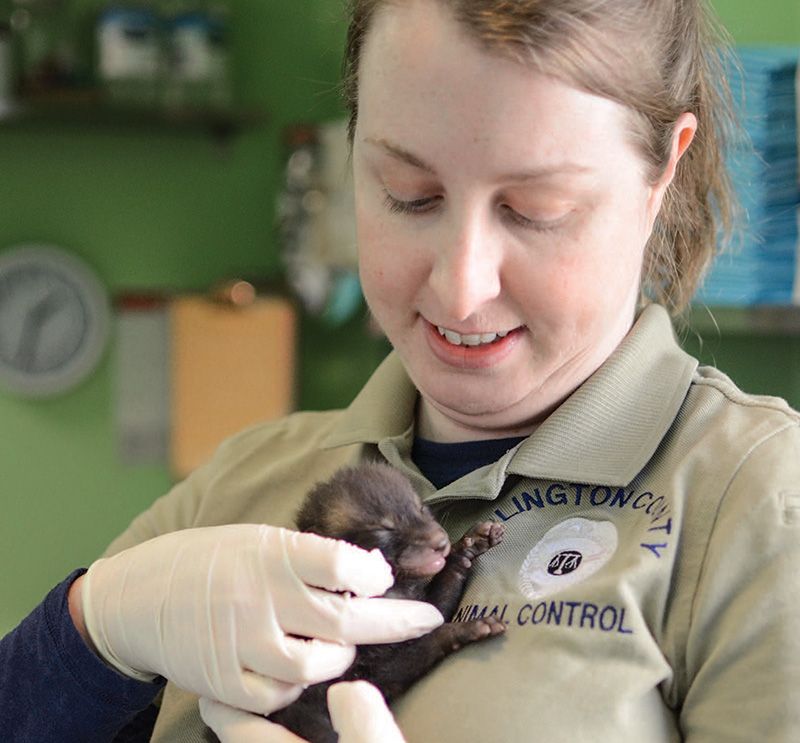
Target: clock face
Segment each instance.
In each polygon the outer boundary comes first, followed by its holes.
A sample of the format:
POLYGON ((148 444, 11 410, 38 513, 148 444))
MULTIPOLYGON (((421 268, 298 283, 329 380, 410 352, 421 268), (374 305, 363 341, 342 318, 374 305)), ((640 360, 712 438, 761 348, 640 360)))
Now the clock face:
POLYGON ((75 257, 59 249, 47 246, 25 246, 0 252, 0 384, 11 391, 30 396, 46 396, 66 391, 84 379, 99 362, 107 340, 109 320, 108 300, 102 286, 88 268, 75 257))

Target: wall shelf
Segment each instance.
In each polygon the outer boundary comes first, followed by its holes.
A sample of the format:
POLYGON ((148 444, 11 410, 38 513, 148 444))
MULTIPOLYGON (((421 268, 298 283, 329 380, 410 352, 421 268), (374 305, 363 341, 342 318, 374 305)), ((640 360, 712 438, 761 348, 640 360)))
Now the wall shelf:
POLYGON ((688 325, 698 333, 709 335, 742 335, 787 336, 800 337, 800 305, 721 306, 693 305, 687 319, 688 325))
POLYGON ((79 94, 39 96, 20 100, 13 108, 0 118, 0 130, 31 130, 35 128, 69 128, 84 131, 118 131, 148 133, 176 134, 199 133, 221 140, 226 140, 239 134, 246 129, 258 127, 266 122, 266 115, 254 110, 232 109, 219 110, 171 109, 149 108, 111 103, 105 100, 94 91, 79 94))

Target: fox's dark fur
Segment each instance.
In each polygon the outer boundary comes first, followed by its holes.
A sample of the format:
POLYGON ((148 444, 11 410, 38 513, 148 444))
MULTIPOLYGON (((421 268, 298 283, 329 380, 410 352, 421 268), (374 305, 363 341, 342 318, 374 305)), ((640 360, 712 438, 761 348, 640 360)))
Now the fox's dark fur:
MULTIPOLYGON (((468 531, 451 549, 447 535, 418 497, 407 480, 400 472, 386 464, 372 463, 341 469, 332 479, 315 487, 306 498, 297 516, 297 526, 300 530, 345 540, 366 549, 379 548, 392 568, 396 581, 386 596, 425 600, 437 607, 447 621, 451 618, 460 600, 474 559, 503 539, 503 526, 492 522, 481 522, 468 531), (447 561, 436 572, 444 556, 447 561)), ((423 637, 400 643, 358 647, 355 661, 340 680, 366 679, 378 687, 390 703, 444 658, 467 644, 503 632, 506 627, 492 616, 461 623, 446 623, 423 637)), ((309 687, 293 704, 270 715, 270 719, 286 727, 311 743, 327 743, 338 740, 328 716, 326 697, 331 681, 309 687)))

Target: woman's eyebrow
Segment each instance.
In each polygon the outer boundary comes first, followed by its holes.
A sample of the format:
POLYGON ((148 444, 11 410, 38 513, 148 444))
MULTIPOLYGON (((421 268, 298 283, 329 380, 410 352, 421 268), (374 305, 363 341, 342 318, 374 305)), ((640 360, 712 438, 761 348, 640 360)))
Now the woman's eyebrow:
MULTIPOLYGON (((523 183, 527 181, 546 178, 558 175, 581 175, 593 172, 594 168, 573 161, 565 161, 503 175, 497 180, 504 182, 523 183)), ((436 174, 435 168, 417 156, 405 149, 383 138, 376 139, 371 137, 364 137, 363 142, 379 147, 387 154, 396 159, 430 174, 436 174)))
POLYGON ((500 180, 518 183, 560 175, 584 175, 594 172, 595 168, 575 162, 566 161, 547 165, 537 168, 511 173, 502 176, 500 180))
POLYGON ((420 158, 401 147, 392 143, 385 139, 375 139, 370 137, 366 137, 362 140, 369 144, 377 146, 384 150, 388 154, 398 160, 431 174, 435 174, 435 169, 420 158))

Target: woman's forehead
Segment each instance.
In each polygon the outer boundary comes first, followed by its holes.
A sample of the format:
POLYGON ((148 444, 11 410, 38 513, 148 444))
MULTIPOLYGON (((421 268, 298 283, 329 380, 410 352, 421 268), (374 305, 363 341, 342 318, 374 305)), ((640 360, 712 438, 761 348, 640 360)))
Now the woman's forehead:
POLYGON ((425 165, 420 169, 437 170, 437 161, 448 157, 457 162, 469 153, 498 169, 522 179, 526 170, 595 168, 609 159, 614 149, 628 146, 627 110, 617 103, 573 88, 528 66, 486 51, 462 32, 455 21, 431 5, 419 4, 417 8, 394 9, 378 19, 361 59, 356 146, 366 138, 381 143, 385 152, 413 165, 415 159, 425 165), (415 32, 419 22, 423 30, 415 32))
POLYGON ((441 46, 431 45, 410 56, 400 47, 395 58, 392 48, 384 47, 389 53, 379 57, 366 50, 359 94, 359 111, 356 140, 367 138, 384 143, 383 149, 392 154, 401 153, 409 163, 416 159, 435 167, 437 155, 460 149, 483 153, 507 170, 526 170, 514 161, 520 151, 535 153, 535 160, 526 167, 553 168, 568 158, 578 166, 586 153, 603 154, 616 142, 628 141, 625 110, 614 102, 579 91, 556 80, 498 59, 477 60, 464 49, 453 48, 449 52, 441 46), (502 163, 504 152, 509 162, 502 163), (572 154, 565 158, 565 148, 572 154))

